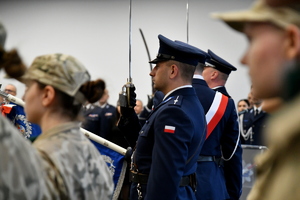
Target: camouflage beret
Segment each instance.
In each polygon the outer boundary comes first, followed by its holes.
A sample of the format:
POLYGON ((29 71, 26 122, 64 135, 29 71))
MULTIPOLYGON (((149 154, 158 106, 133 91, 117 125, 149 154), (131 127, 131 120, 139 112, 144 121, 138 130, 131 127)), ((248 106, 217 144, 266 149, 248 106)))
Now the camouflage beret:
POLYGON ((243 32, 243 28, 246 22, 269 22, 279 27, 284 28, 292 24, 300 28, 300 12, 296 8, 288 7, 271 7, 262 0, 256 0, 251 8, 247 10, 243 10, 230 12, 220 13, 213 13, 211 17, 222 20, 232 28, 240 32, 243 32))
POLYGON ((21 79, 23 82, 29 79, 31 80, 35 80, 41 83, 46 85, 50 85, 59 90, 73 97, 81 103, 84 103, 86 100, 83 94, 79 90, 81 86, 85 83, 90 80, 90 75, 84 66, 75 58, 69 55, 61 54, 50 54, 48 55, 44 55, 36 57, 24 76, 21 79))

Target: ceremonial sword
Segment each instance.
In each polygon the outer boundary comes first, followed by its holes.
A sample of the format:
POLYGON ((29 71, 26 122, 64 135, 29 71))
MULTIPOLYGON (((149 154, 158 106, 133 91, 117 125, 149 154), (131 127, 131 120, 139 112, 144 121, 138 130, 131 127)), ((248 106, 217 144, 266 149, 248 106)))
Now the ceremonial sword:
POLYGON ((133 89, 134 86, 132 82, 131 71, 131 41, 132 37, 131 26, 131 16, 132 4, 132 0, 130 0, 129 9, 129 73, 128 77, 127 82, 122 88, 122 92, 119 95, 119 100, 120 106, 125 107, 133 108, 132 104, 131 106, 130 103, 130 90, 133 89), (125 97, 127 98, 122 98, 125 97))

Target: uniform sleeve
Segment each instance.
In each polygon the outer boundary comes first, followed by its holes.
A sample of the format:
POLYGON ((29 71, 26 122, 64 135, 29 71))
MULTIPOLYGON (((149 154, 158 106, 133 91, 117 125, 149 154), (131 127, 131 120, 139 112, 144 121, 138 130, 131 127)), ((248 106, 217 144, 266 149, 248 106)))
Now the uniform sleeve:
POLYGON ((15 127, 6 119, 0 116, 0 183, 0 193, 1 199, 51 199, 48 189, 46 186, 46 175, 44 174, 44 170, 41 166, 41 160, 37 152, 31 145, 28 140, 22 137, 15 127))
POLYGON ((132 108, 125 116, 121 116, 118 125, 118 127, 124 135, 127 140, 132 148, 134 148, 136 144, 137 139, 139 134, 140 128, 141 130, 141 124, 140 126, 139 120, 136 114, 132 108))
POLYGON ((227 124, 226 123, 225 131, 222 138, 222 147, 223 157, 226 159, 232 158, 229 160, 224 162, 224 172, 226 183, 227 190, 231 200, 239 200, 242 190, 242 150, 240 138, 239 133, 239 129, 238 118, 233 99, 229 99, 228 106, 231 110, 230 118, 227 124), (232 155, 234 151, 236 152, 232 155))
POLYGON ((188 158, 188 154, 189 146, 194 128, 193 130, 193 125, 186 114, 180 109, 176 107, 169 107, 158 114, 154 124, 154 141, 155 139, 152 155, 152 163, 147 186, 147 194, 145 199, 175 199, 178 194, 180 180, 184 173, 186 161, 188 158))

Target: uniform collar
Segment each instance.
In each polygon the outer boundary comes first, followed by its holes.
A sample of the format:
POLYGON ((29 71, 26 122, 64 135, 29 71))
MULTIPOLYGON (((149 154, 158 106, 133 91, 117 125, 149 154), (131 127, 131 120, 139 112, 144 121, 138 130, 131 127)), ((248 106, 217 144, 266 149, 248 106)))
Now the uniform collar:
POLYGON ((224 86, 217 86, 213 88, 210 89, 214 89, 212 90, 217 89, 222 87, 224 86))
POLYGON ((193 79, 199 79, 204 80, 203 76, 198 74, 194 74, 193 77, 193 79))
POLYGON ((63 123, 47 130, 47 131, 41 133, 39 137, 35 140, 37 141, 41 140, 41 139, 49 137, 58 133, 65 132, 63 131, 75 128, 78 128, 78 131, 80 127, 80 123, 78 122, 72 121, 70 122, 63 123))
POLYGON ((109 103, 104 103, 106 104, 100 105, 101 108, 105 108, 108 104, 109 103))
POLYGON ((258 107, 257 107, 254 105, 253 104, 253 108, 254 112, 257 108, 258 111, 259 114, 262 110, 262 106, 258 107))
POLYGON ((183 85, 185 86, 181 86, 174 89, 169 92, 164 96, 163 101, 168 98, 168 96, 174 92, 174 91, 184 88, 192 88, 192 85, 183 85))

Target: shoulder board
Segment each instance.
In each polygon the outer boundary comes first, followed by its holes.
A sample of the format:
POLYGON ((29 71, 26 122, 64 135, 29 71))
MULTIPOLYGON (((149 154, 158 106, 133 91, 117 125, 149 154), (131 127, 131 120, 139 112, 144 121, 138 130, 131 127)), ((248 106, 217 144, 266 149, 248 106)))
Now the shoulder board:
POLYGON ((182 95, 178 95, 176 96, 172 96, 172 99, 168 101, 168 105, 170 106, 173 105, 177 106, 181 106, 183 97, 182 95))

